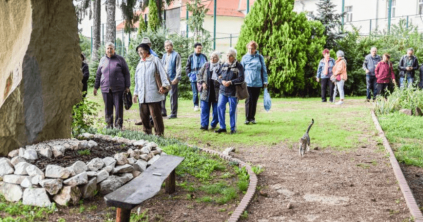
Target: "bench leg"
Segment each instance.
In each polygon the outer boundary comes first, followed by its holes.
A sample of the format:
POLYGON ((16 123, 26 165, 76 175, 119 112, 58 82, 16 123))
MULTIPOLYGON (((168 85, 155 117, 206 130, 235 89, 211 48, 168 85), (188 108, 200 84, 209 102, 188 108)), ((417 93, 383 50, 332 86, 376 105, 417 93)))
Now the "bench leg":
POLYGON ((130 216, 131 210, 124 209, 120 208, 117 208, 116 215, 116 222, 129 222, 130 220, 130 216))
POLYGON ((166 192, 166 193, 171 194, 175 192, 176 188, 176 177, 175 170, 173 170, 166 180, 165 184, 166 192))

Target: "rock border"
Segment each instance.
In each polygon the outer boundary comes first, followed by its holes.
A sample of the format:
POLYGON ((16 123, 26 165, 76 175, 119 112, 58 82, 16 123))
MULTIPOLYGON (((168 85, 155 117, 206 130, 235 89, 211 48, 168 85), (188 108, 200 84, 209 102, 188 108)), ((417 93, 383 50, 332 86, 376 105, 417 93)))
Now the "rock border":
POLYGON ((249 186, 246 193, 235 210, 234 211, 231 216, 228 220, 228 222, 237 222, 241 216, 242 214, 247 208, 251 202, 252 199, 255 193, 258 181, 256 174, 252 170, 251 166, 240 160, 216 151, 204 148, 202 148, 198 147, 199 150, 207 153, 217 155, 221 158, 226 160, 229 161, 237 162, 239 165, 239 167, 245 167, 249 175, 249 186))
POLYGON ((410 212, 413 217, 415 222, 423 222, 423 215, 419 208, 411 190, 407 182, 398 162, 392 149, 380 125, 374 110, 371 111, 374 124, 375 124, 376 128, 379 132, 379 136, 383 139, 383 144, 386 150, 389 154, 389 159, 396 178, 405 199, 410 212))

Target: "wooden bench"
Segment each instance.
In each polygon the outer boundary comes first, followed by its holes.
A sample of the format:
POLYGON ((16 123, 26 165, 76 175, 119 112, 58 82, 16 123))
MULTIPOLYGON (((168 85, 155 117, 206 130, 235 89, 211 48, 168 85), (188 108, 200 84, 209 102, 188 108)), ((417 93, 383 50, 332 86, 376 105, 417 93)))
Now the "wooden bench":
POLYGON ((165 189, 166 189, 166 193, 171 194, 175 192, 176 185, 175 182, 175 169, 184 159, 183 157, 163 155, 139 176, 120 188, 104 197, 107 206, 115 207, 117 208, 116 217, 116 222, 129 222, 131 210, 146 200, 150 199, 159 192, 164 181, 166 180, 165 189))

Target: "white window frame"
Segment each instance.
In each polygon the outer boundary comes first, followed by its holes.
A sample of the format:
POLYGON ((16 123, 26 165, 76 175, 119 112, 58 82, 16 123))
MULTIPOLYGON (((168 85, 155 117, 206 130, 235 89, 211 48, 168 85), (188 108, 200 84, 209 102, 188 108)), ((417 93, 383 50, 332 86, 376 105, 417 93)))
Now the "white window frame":
POLYGON ((423 14, 423 0, 418 0, 418 14, 421 14, 419 15, 423 14))
POLYGON ((353 6, 347 6, 345 7, 346 17, 346 22, 352 22, 353 18, 353 6))

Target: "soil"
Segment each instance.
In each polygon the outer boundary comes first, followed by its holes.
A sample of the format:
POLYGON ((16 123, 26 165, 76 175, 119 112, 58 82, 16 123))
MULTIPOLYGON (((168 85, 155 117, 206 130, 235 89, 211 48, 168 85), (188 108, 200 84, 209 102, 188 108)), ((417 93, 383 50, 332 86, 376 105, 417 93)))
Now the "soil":
POLYGON ((419 207, 423 206, 423 169, 419 167, 413 166, 408 166, 402 163, 400 163, 401 168, 407 181, 409 186, 412 191, 417 203, 419 207))
POLYGON ((95 158, 99 158, 112 157, 117 153, 126 152, 130 149, 137 149, 136 147, 116 142, 112 142, 100 139, 94 138, 93 140, 98 143, 98 146, 90 149, 90 155, 85 155, 79 154, 78 151, 74 150, 66 150, 65 155, 59 158, 52 158, 42 157, 37 160, 34 164, 42 170, 45 170, 46 166, 51 164, 60 166, 65 167, 70 166, 77 161, 88 162, 95 158))

